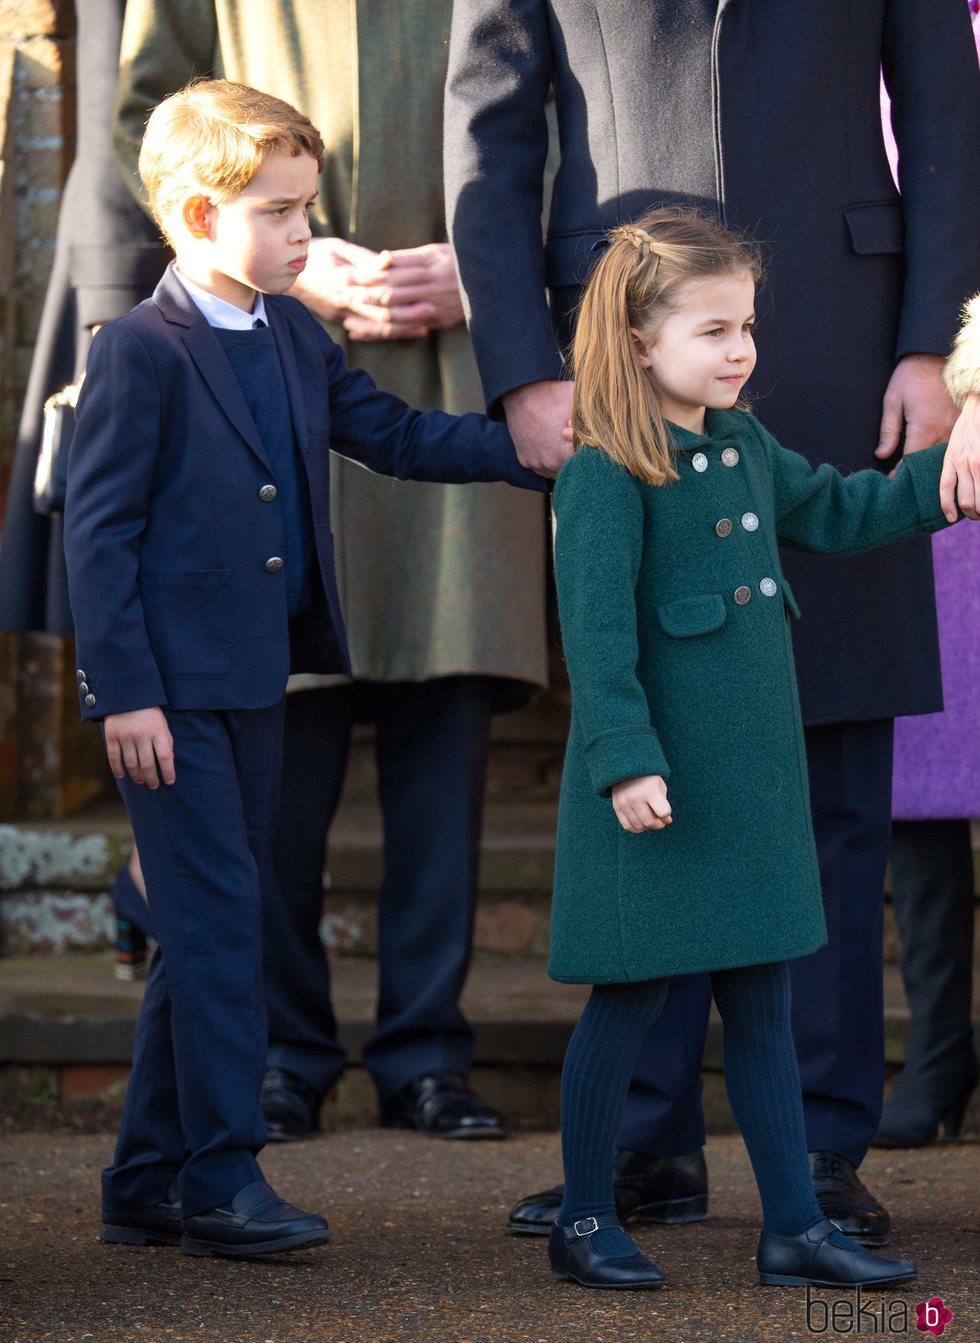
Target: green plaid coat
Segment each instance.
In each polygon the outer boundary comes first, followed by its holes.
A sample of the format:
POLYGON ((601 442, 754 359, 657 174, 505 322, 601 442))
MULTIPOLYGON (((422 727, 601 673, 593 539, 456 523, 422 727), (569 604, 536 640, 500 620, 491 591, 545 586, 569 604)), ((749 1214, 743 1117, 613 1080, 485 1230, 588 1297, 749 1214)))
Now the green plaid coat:
MULTIPOLYGON (((292 103, 310 117, 323 136, 328 152, 313 223, 316 234, 335 235, 374 249, 416 246, 445 239, 441 151, 442 99, 451 11, 450 0, 180 0, 128 0, 123 36, 116 131, 120 152, 133 173, 147 110, 194 75, 214 74, 261 88, 292 103)), ((456 673, 483 674, 536 685, 546 684, 544 500, 503 485, 441 486, 380 479, 345 461, 334 458, 331 490, 339 585, 356 676, 372 680, 418 680, 456 673)), ((482 408, 482 395, 467 333, 462 325, 421 340, 352 345, 348 358, 414 406, 458 412, 482 408)), ((344 344, 344 332, 332 328, 331 334, 344 344)))

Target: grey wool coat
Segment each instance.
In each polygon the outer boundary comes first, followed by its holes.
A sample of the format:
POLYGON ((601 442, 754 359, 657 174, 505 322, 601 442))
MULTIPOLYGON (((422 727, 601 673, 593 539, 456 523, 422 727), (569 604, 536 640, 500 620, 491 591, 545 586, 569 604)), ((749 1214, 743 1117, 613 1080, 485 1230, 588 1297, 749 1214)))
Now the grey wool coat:
POLYGON ((814 952, 827 937, 810 816, 803 736, 788 622, 800 614, 780 567, 778 547, 847 556, 945 526, 937 486, 945 450, 934 447, 905 460, 892 481, 872 469, 847 476, 782 448, 748 411, 708 411, 705 437, 676 429, 678 482, 658 488, 640 482, 598 448, 581 448, 561 470, 554 496, 557 523, 555 561, 562 633, 572 690, 572 718, 561 786, 549 973, 562 982, 619 983, 783 960, 814 952), (610 789, 619 780, 656 773, 667 779, 674 822, 663 830, 633 834, 622 829, 611 807, 610 789))

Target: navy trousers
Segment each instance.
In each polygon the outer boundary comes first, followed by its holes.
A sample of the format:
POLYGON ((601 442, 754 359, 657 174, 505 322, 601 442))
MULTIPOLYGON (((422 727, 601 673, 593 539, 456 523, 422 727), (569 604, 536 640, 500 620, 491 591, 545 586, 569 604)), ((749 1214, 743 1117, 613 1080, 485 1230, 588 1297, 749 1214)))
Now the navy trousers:
MULTIPOLYGON (((893 720, 808 727, 805 732, 813 820, 828 930, 828 944, 814 955, 789 961, 792 984, 792 1023, 802 1083, 808 1151, 830 1149, 859 1166, 881 1120, 884 1076, 882 965, 883 885, 890 844, 893 720)), ((653 1155, 681 1155, 704 1144, 700 1070, 710 1003, 710 981, 706 975, 672 980, 665 1008, 644 1042, 633 1078, 626 1112, 616 1141, 620 1147, 653 1155)))
POLYGON ((341 791, 355 719, 368 715, 375 723, 379 794, 384 826, 384 875, 378 898, 379 992, 376 1027, 362 1054, 382 1103, 415 1077, 442 1068, 468 1073, 473 1057, 473 1034, 458 1004, 469 966, 477 884, 479 845, 490 722, 491 684, 486 677, 454 676, 424 682, 368 683, 297 692, 287 697, 282 806, 266 888, 265 981, 269 1021, 268 1063, 300 1074, 322 1097, 336 1081, 346 1064, 331 1004, 330 972, 318 931, 323 912, 324 847, 341 791))
POLYGON ((146 1207, 163 1199, 176 1179, 185 1216, 227 1203, 244 1186, 262 1177, 256 1157, 266 1138, 259 1097, 265 1060, 266 1024, 261 981, 262 914, 259 874, 271 840, 277 810, 283 702, 271 708, 242 711, 165 711, 174 740, 176 783, 152 791, 125 778, 120 784, 139 851, 158 948, 153 957, 136 1029, 133 1064, 114 1161, 103 1174, 103 1206, 109 1211, 146 1207))

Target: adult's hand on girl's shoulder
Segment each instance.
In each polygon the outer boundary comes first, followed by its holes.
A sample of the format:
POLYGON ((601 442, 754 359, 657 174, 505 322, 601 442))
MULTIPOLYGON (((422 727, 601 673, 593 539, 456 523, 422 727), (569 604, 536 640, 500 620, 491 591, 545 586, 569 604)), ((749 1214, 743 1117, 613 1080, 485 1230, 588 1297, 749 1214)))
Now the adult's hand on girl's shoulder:
POLYGON ((661 775, 635 777, 621 781, 613 786, 611 795, 614 811, 624 829, 632 833, 641 833, 647 830, 659 830, 672 823, 671 807, 667 797, 666 783, 661 775))
POLYGON ((940 500, 944 513, 950 521, 956 521, 957 505, 967 517, 975 520, 980 519, 980 393, 968 397, 952 429, 940 479, 940 500))
POLYGON ((159 706, 109 715, 104 720, 105 741, 108 760, 113 774, 117 778, 123 778, 127 772, 135 784, 144 784, 152 790, 158 788, 161 781, 170 786, 175 780, 173 741, 165 716, 159 706))

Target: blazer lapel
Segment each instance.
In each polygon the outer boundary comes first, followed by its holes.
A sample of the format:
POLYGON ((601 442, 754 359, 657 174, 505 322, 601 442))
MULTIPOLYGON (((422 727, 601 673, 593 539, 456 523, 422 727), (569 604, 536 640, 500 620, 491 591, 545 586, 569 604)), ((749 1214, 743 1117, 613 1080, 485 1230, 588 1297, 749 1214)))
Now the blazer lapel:
POLYGON ((289 322, 284 317, 273 300, 267 296, 265 307, 279 355, 288 399, 295 440, 305 461, 309 452, 308 432, 302 386, 299 375, 296 354, 289 322))
POLYGON ((194 362, 220 407, 235 428, 271 474, 272 469, 236 375, 205 318, 174 274, 171 263, 152 297, 167 321, 184 327, 182 338, 194 362))

